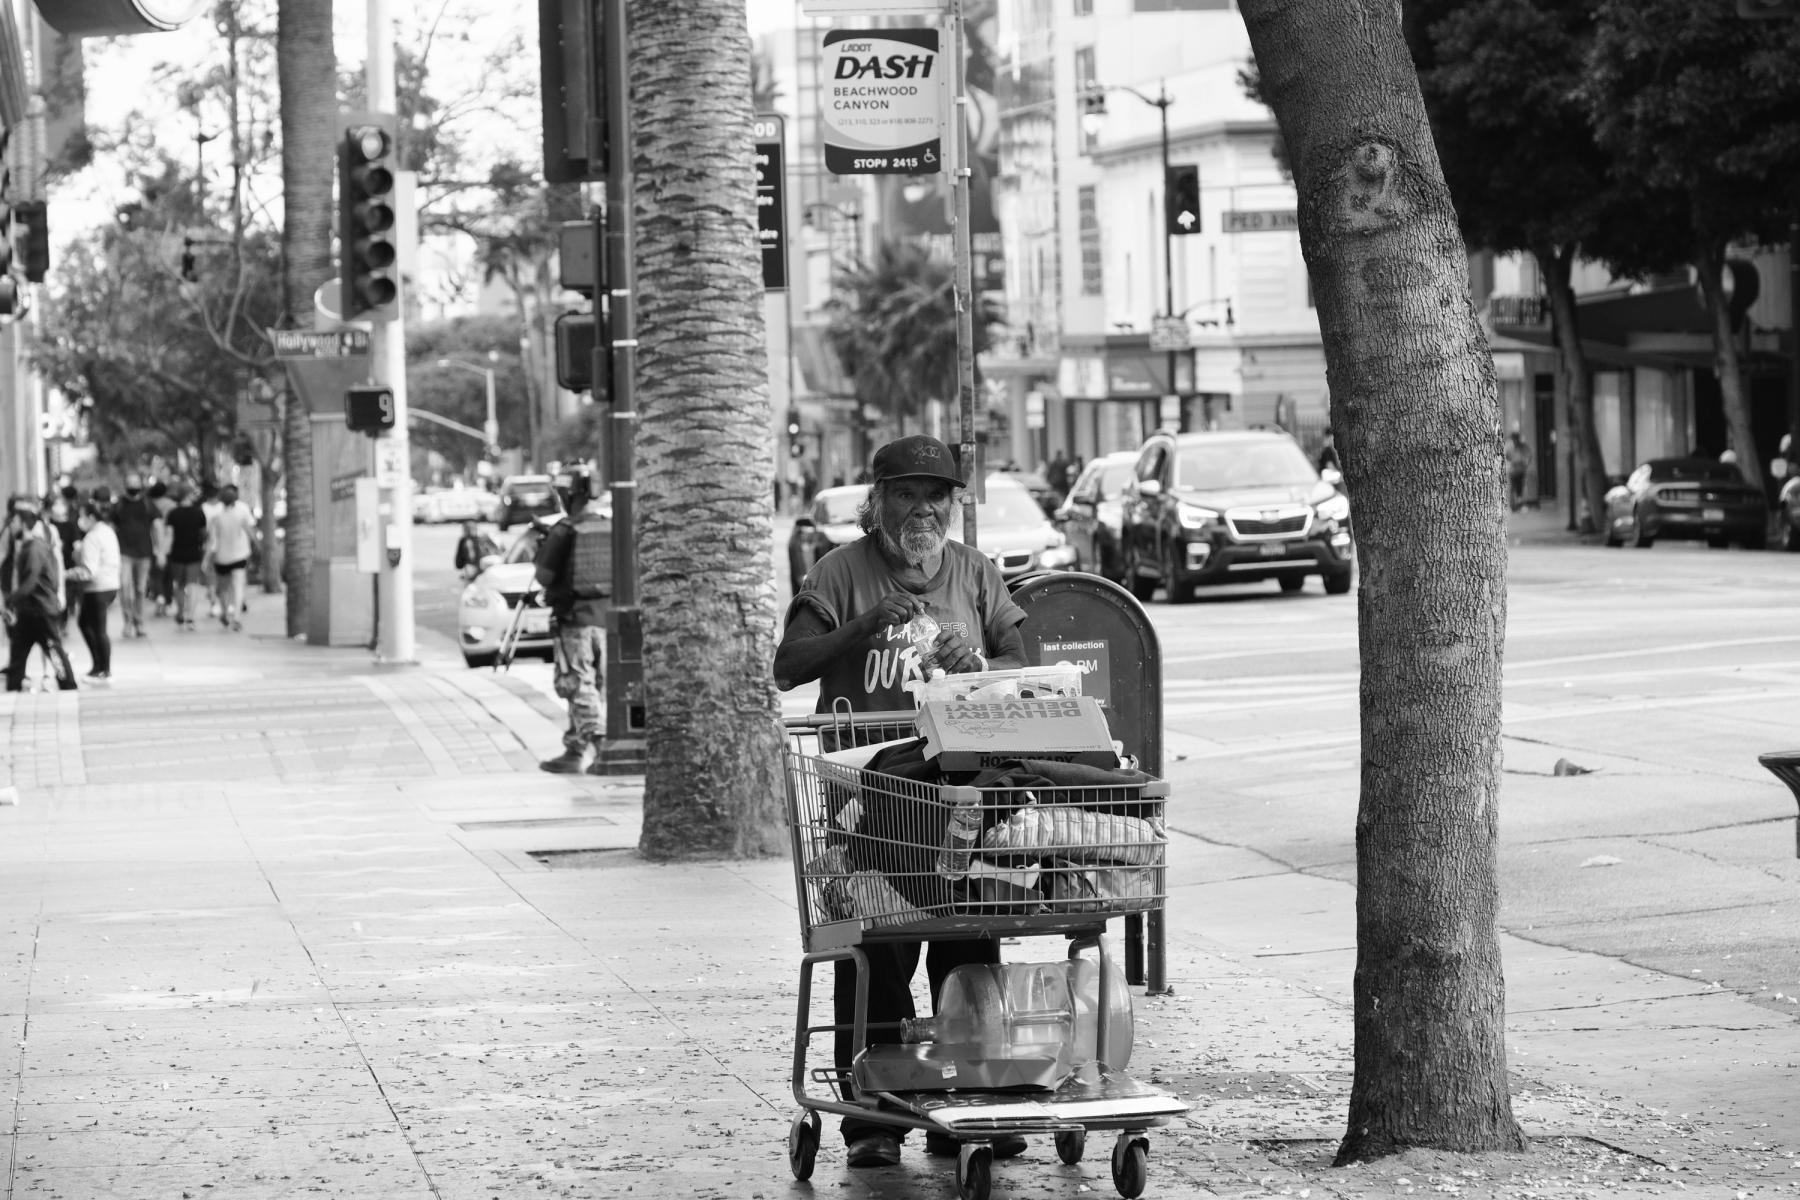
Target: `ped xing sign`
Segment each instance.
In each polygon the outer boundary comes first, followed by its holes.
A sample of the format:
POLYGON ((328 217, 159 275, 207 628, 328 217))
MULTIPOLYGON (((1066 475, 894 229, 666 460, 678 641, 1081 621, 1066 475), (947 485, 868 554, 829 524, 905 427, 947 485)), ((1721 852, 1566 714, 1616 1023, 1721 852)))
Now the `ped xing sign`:
POLYGON ((826 79, 822 107, 825 164, 833 174, 933 174, 942 170, 944 74, 939 47, 939 30, 932 28, 898 28, 873 30, 831 30, 822 42, 822 71, 826 79))

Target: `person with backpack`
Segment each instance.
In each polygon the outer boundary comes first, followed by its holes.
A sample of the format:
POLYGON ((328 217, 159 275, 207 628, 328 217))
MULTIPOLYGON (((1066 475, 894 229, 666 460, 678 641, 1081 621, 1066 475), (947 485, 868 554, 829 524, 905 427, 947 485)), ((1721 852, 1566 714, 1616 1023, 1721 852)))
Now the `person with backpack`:
POLYGON ((8 524, 12 550, 0 596, 10 641, 5 680, 7 692, 21 692, 31 650, 41 649, 55 676, 60 690, 75 690, 78 686, 61 637, 64 584, 58 550, 50 545, 39 499, 32 496, 18 496, 12 501, 8 524))

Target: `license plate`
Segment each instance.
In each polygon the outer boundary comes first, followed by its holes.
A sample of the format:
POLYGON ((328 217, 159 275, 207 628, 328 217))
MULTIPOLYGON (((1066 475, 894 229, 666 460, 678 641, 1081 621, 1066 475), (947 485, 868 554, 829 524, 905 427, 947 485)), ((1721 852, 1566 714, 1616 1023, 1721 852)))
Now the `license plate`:
POLYGON ((1725 517, 1725 513, 1723 509, 1719 508, 1704 508, 1702 511, 1703 520, 1712 521, 1722 521, 1725 517))
POLYGON ((549 631, 550 615, 547 611, 532 611, 526 613, 522 621, 521 629, 524 634, 545 634, 549 631))
POLYGON ((1259 548, 1259 553, 1266 557, 1278 557, 1286 554, 1288 549, 1285 543, 1280 542, 1262 543, 1259 548))

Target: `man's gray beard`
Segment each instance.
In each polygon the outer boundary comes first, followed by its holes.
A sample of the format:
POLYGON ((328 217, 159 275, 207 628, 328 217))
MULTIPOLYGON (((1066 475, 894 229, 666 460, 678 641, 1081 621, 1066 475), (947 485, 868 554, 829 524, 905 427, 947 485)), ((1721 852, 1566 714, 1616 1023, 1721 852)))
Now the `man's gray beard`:
POLYGON ((940 551, 947 540, 947 529, 906 531, 904 527, 900 537, 897 541, 885 525, 879 528, 883 545, 890 555, 910 565, 920 565, 940 551))

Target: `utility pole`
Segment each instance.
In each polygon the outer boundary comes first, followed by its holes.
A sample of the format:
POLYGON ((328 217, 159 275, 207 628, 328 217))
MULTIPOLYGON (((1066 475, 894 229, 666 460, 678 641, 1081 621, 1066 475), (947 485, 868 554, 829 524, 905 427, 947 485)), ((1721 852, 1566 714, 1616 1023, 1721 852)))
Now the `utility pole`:
POLYGON ((954 288, 957 326, 960 445, 962 474, 971 490, 965 498, 963 517, 963 541, 971 548, 978 547, 977 503, 985 498, 985 481, 978 458, 975 425, 975 369, 971 227, 971 196, 972 174, 969 159, 964 0, 952 0, 948 53, 953 67, 955 88, 951 110, 953 127, 947 143, 954 152, 950 160, 953 210, 954 288))
MULTIPOLYGON (((1164 316, 1173 319, 1176 315, 1173 302, 1173 235, 1171 226, 1169 185, 1170 171, 1169 108, 1171 101, 1164 81, 1159 83, 1158 98, 1151 102, 1158 108, 1160 119, 1160 155, 1164 194, 1162 198, 1165 260, 1165 297, 1164 316)), ((1178 351, 1170 348, 1166 357, 1167 381, 1170 393, 1179 397, 1180 391, 1177 378, 1178 351)))
POLYGON ((610 417, 606 431, 607 478, 613 501, 613 584, 606 622, 604 728, 595 769, 610 774, 640 773, 646 764, 642 621, 635 540, 636 485, 634 455, 637 414, 635 403, 635 228, 626 0, 596 0, 602 42, 607 158, 604 219, 596 222, 598 263, 604 262, 605 326, 596 289, 596 330, 593 368, 596 387, 610 365, 610 417))
MULTIPOLYGON (((380 602, 377 659, 386 664, 409 664, 416 661, 413 580, 410 457, 406 391, 403 298, 397 298, 392 318, 371 320, 370 365, 375 381, 389 388, 393 398, 393 426, 375 440, 376 476, 383 484, 380 504, 385 520, 385 552, 378 577, 380 602)), ((397 110, 390 0, 367 0, 368 42, 366 77, 369 107, 374 113, 393 114, 397 110)))

